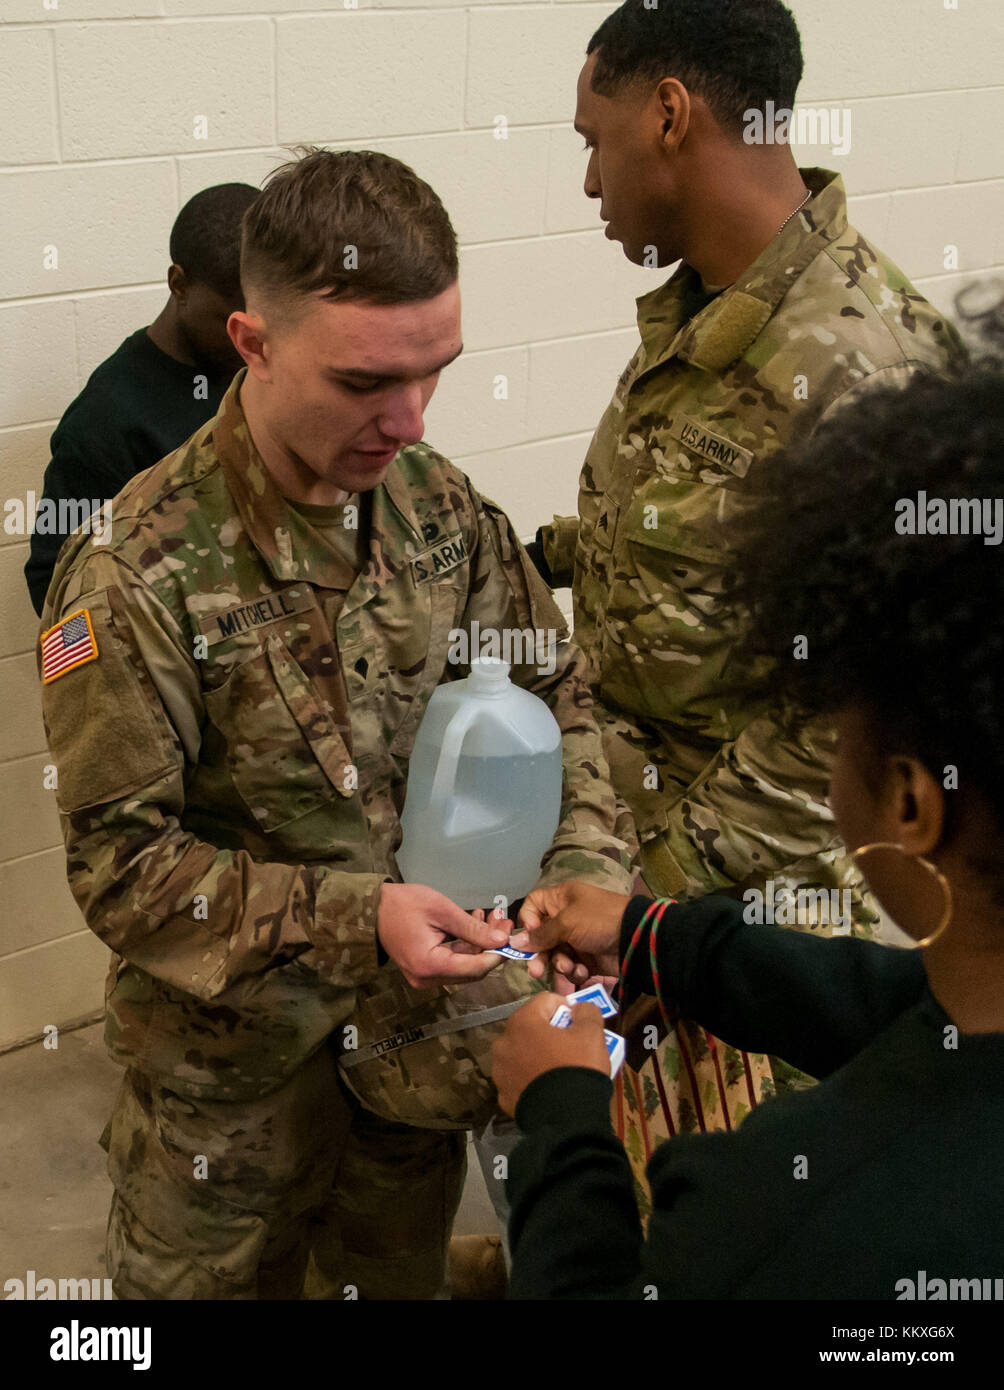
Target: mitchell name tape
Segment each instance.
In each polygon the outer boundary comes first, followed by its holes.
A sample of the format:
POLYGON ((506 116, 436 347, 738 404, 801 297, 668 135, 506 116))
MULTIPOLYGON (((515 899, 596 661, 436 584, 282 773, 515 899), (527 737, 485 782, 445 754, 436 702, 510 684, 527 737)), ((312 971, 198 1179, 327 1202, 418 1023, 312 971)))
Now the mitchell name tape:
POLYGON ((343 1067, 351 1067, 395 1051, 424 1039, 491 1023, 507 1017, 527 1001, 524 996, 487 1009, 476 1010, 462 1016, 443 1019, 401 1030, 361 1049, 350 1049, 341 1054, 339 1059, 343 1067))

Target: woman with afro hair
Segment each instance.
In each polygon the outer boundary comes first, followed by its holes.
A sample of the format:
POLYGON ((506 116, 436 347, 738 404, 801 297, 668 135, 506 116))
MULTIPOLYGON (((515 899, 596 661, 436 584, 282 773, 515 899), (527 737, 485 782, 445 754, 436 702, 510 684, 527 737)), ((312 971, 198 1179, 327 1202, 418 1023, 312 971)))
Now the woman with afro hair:
POLYGON ((811 1090, 764 1101, 733 1131, 671 1137, 647 1165, 654 1210, 643 1233, 627 1158, 610 1124, 611 1084, 599 1010, 581 1003, 566 1030, 547 1026, 560 996, 542 992, 515 1014, 495 1051, 498 1092, 524 1134, 510 1161, 512 1296, 526 1298, 768 1298, 867 1299, 1002 1298, 1004 1237, 1004 705, 1000 696, 1004 663, 1004 375, 982 365, 958 381, 922 376, 904 389, 882 390, 837 416, 797 451, 770 463, 769 494, 751 532, 739 542, 742 583, 729 604, 746 637, 745 659, 763 675, 764 691, 792 722, 822 719, 839 731, 829 799, 839 831, 893 926, 883 942, 789 930, 752 921, 748 903, 718 894, 679 904, 616 896, 575 882, 531 895, 520 919, 538 977, 549 957, 562 993, 593 976, 619 976, 622 1008, 638 993, 657 994, 666 1016, 690 1017, 736 1048, 778 1055, 820 1080, 811 1090))

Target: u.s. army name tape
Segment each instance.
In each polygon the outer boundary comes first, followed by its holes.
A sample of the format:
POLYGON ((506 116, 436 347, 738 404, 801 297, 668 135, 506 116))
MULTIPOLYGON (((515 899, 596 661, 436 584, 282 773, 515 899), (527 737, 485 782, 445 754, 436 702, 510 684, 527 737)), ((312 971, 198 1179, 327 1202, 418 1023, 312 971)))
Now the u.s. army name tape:
POLYGON ((425 1039, 495 1022, 507 1017, 527 1001, 524 996, 487 1009, 477 1010, 461 1016, 442 1019, 430 1024, 420 1025, 399 1031, 363 1048, 344 1052, 339 1059, 342 1067, 352 1067, 425 1039))

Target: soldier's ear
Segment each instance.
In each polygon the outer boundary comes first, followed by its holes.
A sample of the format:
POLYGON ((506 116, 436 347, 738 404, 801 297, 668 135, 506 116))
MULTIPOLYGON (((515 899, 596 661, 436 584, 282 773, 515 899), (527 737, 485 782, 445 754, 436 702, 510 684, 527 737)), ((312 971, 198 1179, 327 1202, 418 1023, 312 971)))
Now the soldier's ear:
POLYGON ((691 97, 685 86, 677 78, 664 78, 659 84, 654 97, 656 103, 663 145, 668 151, 677 149, 686 135, 691 120, 691 97))
POLYGON ((271 369, 268 357, 265 325, 260 315, 244 310, 239 310, 232 313, 227 322, 227 330, 235 348, 247 364, 249 372, 265 382, 271 379, 271 369))

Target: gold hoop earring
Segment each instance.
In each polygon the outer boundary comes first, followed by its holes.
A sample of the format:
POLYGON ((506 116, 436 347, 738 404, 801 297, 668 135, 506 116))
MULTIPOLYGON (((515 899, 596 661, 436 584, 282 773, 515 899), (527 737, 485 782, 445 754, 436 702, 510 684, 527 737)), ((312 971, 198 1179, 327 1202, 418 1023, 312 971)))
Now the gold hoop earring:
MULTIPOLYGON (((945 897, 945 909, 939 924, 931 934, 915 942, 916 948, 924 948, 930 945, 942 935, 951 921, 953 909, 953 901, 950 885, 947 879, 935 865, 928 860, 918 855, 911 855, 897 842, 875 842, 858 848, 850 854, 850 859, 859 868, 859 857, 876 850, 885 849, 895 850, 922 866, 931 873, 938 883, 945 897)), ((867 880, 867 875, 863 868, 861 871, 867 880)))

